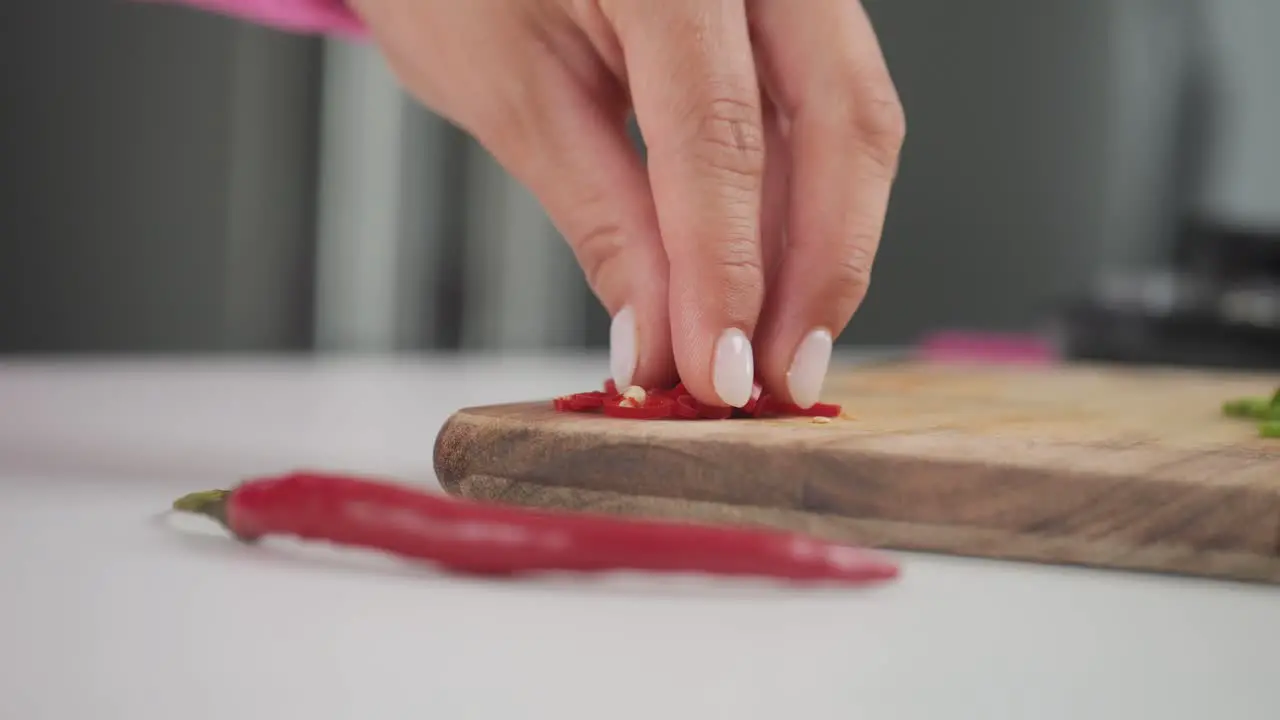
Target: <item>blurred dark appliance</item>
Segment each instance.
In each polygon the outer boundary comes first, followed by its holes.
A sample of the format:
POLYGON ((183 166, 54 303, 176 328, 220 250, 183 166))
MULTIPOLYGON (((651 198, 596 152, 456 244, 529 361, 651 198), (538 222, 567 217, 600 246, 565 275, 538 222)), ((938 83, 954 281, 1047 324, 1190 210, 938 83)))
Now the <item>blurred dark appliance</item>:
POLYGON ((1064 354, 1072 358, 1112 362, 1252 369, 1280 369, 1280 84, 1271 79, 1272 68, 1280 66, 1280 48, 1267 32, 1280 20, 1280 4, 1246 3, 1201 4, 1203 28, 1196 36, 1207 38, 1195 79, 1206 87, 1186 109, 1198 131, 1183 146, 1186 194, 1181 212, 1181 231, 1166 244, 1166 267, 1107 272, 1089 292, 1070 306, 1062 324, 1064 354))

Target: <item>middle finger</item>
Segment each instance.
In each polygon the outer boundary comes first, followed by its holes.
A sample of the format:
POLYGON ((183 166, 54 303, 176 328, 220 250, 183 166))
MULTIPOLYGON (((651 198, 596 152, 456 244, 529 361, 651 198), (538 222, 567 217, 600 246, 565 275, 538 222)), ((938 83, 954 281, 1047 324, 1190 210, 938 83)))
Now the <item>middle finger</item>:
POLYGON ((691 393, 703 402, 741 407, 750 399, 755 372, 751 341, 763 301, 764 289, 759 224, 766 149, 760 95, 743 0, 711 0, 655 3, 648 0, 614 0, 601 4, 622 46, 635 112, 649 151, 649 172, 663 244, 670 263, 670 305, 673 349, 680 376, 691 393))

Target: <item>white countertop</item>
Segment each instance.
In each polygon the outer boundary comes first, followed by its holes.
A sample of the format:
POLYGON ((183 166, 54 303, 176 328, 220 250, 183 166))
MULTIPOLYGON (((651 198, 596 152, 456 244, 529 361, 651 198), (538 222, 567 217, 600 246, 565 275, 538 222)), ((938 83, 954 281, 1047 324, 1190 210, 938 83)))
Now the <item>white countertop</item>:
POLYGON ((439 360, 0 362, 0 718, 7 720, 147 720, 565 718, 874 718, 1071 719, 1280 719, 1280 590, 1218 582, 905 554, 902 580, 877 590, 788 591, 763 585, 640 577, 509 584, 410 572, 364 555, 284 544, 242 548, 205 524, 155 520, 173 498, 190 490, 232 485, 238 477, 306 467, 384 474, 434 484, 431 455, 435 433, 448 414, 460 406, 536 398, 593 386, 606 373, 604 358, 497 360, 439 360))

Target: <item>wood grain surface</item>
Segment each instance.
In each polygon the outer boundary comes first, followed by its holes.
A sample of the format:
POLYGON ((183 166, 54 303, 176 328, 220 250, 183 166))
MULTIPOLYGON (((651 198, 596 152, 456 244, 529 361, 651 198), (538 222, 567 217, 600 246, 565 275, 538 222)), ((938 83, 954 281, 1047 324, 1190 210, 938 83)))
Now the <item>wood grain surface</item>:
POLYGON ((1280 584, 1280 441, 1258 438, 1256 424, 1221 416, 1222 401, 1239 395, 1266 395, 1280 380, 1274 377, 1088 366, 1015 367, 909 363, 833 369, 825 399, 843 404, 848 417, 823 424, 807 419, 704 421, 633 421, 552 411, 549 401, 463 409, 450 418, 436 439, 435 467, 445 491, 472 498, 528 505, 782 527, 879 547, 1177 573, 1280 584))

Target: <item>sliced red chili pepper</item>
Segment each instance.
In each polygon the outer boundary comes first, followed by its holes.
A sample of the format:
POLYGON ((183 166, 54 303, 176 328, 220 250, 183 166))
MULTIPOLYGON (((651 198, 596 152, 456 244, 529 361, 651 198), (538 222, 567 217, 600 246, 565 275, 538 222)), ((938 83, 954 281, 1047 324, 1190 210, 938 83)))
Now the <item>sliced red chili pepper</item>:
POLYGON ((743 527, 718 527, 526 508, 450 498, 403 484, 316 473, 294 474, 250 480, 233 489, 194 493, 173 502, 174 510, 201 514, 214 519, 238 539, 250 541, 269 536, 288 536, 386 552, 413 559, 429 561, 454 572, 506 576, 543 571, 594 572, 625 570, 680 572, 863 584, 897 578, 897 564, 861 549, 798 534, 743 527))
POLYGON ((752 391, 749 400, 741 409, 741 413, 747 416, 755 416, 756 409, 761 399, 763 391, 762 385, 757 381, 753 385, 752 391))
POLYGON ((579 411, 595 409, 602 407, 606 399, 606 393, 598 391, 579 393, 569 396, 572 409, 579 411))
POLYGON ((670 418, 675 416, 677 404, 676 398, 664 395, 652 395, 647 397, 646 402, 646 407, 651 406, 661 410, 666 414, 662 417, 670 418))
POLYGON ((673 415, 679 418, 692 420, 700 418, 700 411, 697 402, 693 396, 688 394, 684 394, 677 397, 673 415))
POLYGON ((810 417, 822 417, 835 418, 841 415, 842 409, 840 405, 836 404, 819 402, 807 409, 803 410, 800 414, 810 417))
POLYGON ((797 405, 788 403, 780 403, 771 411, 775 414, 808 417, 824 417, 835 418, 841 414, 841 406, 827 403, 817 403, 809 408, 802 408, 797 405))
POLYGON ((700 419, 714 419, 718 420, 731 418, 734 408, 717 406, 706 404, 695 399, 700 419))
POLYGON ((776 402, 771 395, 762 393, 751 412, 751 417, 758 418, 765 417, 772 413, 776 406, 776 402))
POLYGON ((582 412, 597 409, 603 405, 606 396, 603 392, 593 391, 591 392, 579 393, 555 398, 553 403, 556 410, 564 412, 582 412))
POLYGON ((789 403, 780 402, 764 391, 759 379, 754 383, 750 399, 743 408, 723 407, 705 404, 690 395, 682 382, 669 389, 656 388, 647 390, 645 407, 630 407, 630 402, 624 402, 611 378, 603 382, 604 390, 582 393, 557 398, 552 402, 555 410, 565 412, 586 412, 602 408, 609 416, 639 419, 650 419, 670 417, 685 419, 712 419, 782 417, 840 417, 842 410, 840 405, 828 403, 818 403, 808 409, 789 403))
POLYGON ((646 401, 643 405, 633 406, 621 399, 609 399, 604 402, 603 409, 604 414, 613 417, 632 419, 661 419, 673 417, 675 402, 669 398, 659 395, 651 395, 646 397, 646 401))

